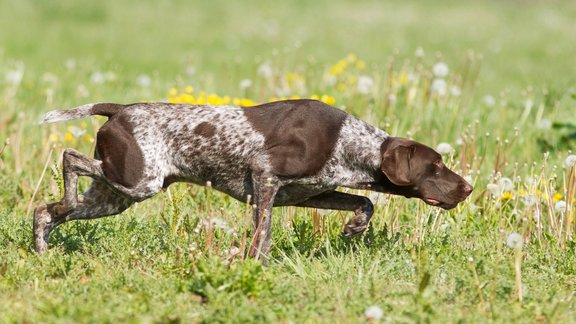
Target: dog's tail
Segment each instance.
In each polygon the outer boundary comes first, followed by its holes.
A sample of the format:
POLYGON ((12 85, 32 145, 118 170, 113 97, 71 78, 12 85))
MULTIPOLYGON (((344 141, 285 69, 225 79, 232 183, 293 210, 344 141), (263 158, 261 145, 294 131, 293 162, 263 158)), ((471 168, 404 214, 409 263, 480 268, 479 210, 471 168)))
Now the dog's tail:
POLYGON ((126 106, 121 104, 107 103, 94 103, 80 106, 72 109, 64 110, 59 110, 51 111, 47 113, 40 118, 40 124, 45 123, 52 123, 64 121, 77 119, 92 115, 97 115, 111 117, 123 109, 126 106))

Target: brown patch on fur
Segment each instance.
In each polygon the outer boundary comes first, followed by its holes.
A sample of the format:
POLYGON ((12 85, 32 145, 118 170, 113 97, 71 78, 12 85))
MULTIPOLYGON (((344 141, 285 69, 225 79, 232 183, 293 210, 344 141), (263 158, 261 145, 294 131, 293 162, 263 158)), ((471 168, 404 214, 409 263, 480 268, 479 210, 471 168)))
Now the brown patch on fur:
POLYGON ((216 127, 210 123, 206 122, 202 122, 196 126, 193 132, 197 135, 208 138, 214 136, 216 132, 216 127))
POLYGON ((91 114, 93 115, 97 115, 111 117, 125 108, 125 105, 120 104, 108 103, 100 103, 94 105, 91 110, 91 114))
POLYGON ((311 176, 318 173, 326 163, 332 153, 340 131, 347 114, 336 108, 315 100, 289 100, 265 104, 244 109, 244 113, 251 125, 259 132, 264 135, 266 150, 269 155, 274 174, 287 177, 300 177, 311 176))
POLYGON ((133 135, 133 128, 127 117, 122 114, 116 114, 98 130, 96 150, 98 155, 102 161, 102 168, 106 177, 110 180, 129 188, 135 187, 141 179, 143 174, 144 166, 143 154, 133 135))

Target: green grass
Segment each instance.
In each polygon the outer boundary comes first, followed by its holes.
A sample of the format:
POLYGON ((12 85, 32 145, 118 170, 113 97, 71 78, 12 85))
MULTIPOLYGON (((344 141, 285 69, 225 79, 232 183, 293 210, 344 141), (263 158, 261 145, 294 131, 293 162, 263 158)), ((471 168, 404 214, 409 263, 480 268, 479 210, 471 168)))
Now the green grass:
POLYGON ((0 1, 0 277, 0 322, 366 322, 365 310, 375 304, 385 312, 381 322, 573 322, 576 317, 576 271, 575 170, 563 165, 575 148, 575 77, 571 72, 576 35, 576 7, 572 2, 484 1, 387 1, 306 1, 284 2, 167 1, 152 3, 133 1, 0 1), (296 208, 275 209, 272 260, 268 267, 243 257, 250 236, 245 205, 208 188, 179 184, 115 217, 63 225, 53 233, 49 252, 41 257, 33 253, 30 207, 61 198, 60 155, 65 146, 92 153, 95 130, 104 120, 95 118, 51 126, 37 126, 36 119, 47 110, 101 101, 179 100, 189 84, 196 100, 203 92, 262 101, 284 96, 331 95, 342 108, 398 136, 408 136, 434 147, 445 141, 455 149, 445 157, 448 164, 471 180, 476 188, 469 200, 447 213, 408 199, 371 194, 377 209, 368 233, 351 241, 339 235, 349 214, 296 208), (439 61, 448 64, 447 95, 432 94, 433 66, 439 61), (351 52, 367 63, 364 69, 355 68, 357 61, 350 60, 345 71, 330 81, 330 69, 351 52), (361 93, 350 80, 368 76, 375 82, 369 93, 361 93), (521 251, 508 248, 505 241, 513 231, 525 237, 521 251), (262 66, 270 66, 269 78, 257 73, 262 66), (558 200, 567 202, 567 212, 556 207, 558 200), (250 78, 252 85, 242 90, 239 83, 250 78), (517 279, 521 280, 523 293, 519 301, 517 279), (519 260, 521 279, 514 268, 519 260), (414 55, 420 46, 425 56, 414 55))

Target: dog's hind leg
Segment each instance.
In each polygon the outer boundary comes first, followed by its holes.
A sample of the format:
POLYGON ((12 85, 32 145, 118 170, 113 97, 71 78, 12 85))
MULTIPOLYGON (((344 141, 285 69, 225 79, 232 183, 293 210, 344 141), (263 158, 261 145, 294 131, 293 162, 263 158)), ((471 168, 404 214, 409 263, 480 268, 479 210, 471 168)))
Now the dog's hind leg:
POLYGON ((300 207, 308 207, 324 209, 339 210, 354 211, 355 213, 354 217, 345 225, 344 232, 344 236, 351 237, 357 235, 363 232, 368 228, 369 222, 374 212, 374 208, 372 202, 366 197, 335 191, 331 191, 310 198, 296 205, 300 207))
POLYGON ((121 184, 107 178, 103 169, 101 160, 92 158, 72 149, 66 149, 63 154, 64 197, 59 203, 55 204, 52 208, 56 215, 65 215, 70 211, 76 208, 79 202, 77 190, 79 176, 88 176, 92 178, 96 181, 102 181, 116 191, 118 195, 123 195, 128 197, 135 201, 141 201, 154 195, 161 190, 163 182, 163 178, 151 176, 135 184, 134 188, 128 188, 121 184))
POLYGON ((52 208, 56 215, 63 215, 76 208, 78 201, 77 185, 79 176, 89 176, 95 178, 103 178, 104 174, 101 167, 102 162, 98 160, 90 158, 79 152, 72 149, 66 149, 63 154, 63 167, 64 189, 64 198, 52 208))
POLYGON ((134 201, 128 197, 117 193, 107 184, 99 180, 94 180, 90 188, 84 194, 82 200, 76 202, 73 208, 61 214, 54 209, 58 204, 42 205, 35 209, 34 214, 33 230, 35 249, 38 253, 42 253, 47 250, 50 233, 58 226, 65 222, 70 220, 87 219, 92 219, 119 214, 132 205, 134 201))

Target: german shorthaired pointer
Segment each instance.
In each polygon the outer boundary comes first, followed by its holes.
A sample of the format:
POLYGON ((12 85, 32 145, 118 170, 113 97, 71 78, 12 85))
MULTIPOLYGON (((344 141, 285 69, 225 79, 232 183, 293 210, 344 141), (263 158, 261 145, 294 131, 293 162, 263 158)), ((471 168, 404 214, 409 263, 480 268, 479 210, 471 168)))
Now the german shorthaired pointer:
POLYGON ((59 202, 37 207, 34 216, 35 250, 40 253, 47 249, 50 232, 59 225, 69 220, 92 219, 121 213, 134 203, 150 198, 174 182, 210 183, 214 188, 244 202, 248 200, 256 206, 253 218, 253 243, 249 253, 253 256, 266 258, 271 244, 271 211, 273 206, 295 206, 354 211, 355 215, 344 228, 344 235, 351 236, 359 234, 367 228, 374 210, 371 201, 365 197, 336 191, 337 187, 364 189, 421 199, 428 204, 446 209, 452 209, 472 192, 472 186, 444 165, 440 155, 431 148, 411 140, 394 137, 336 108, 315 100, 287 100, 250 107, 206 106, 159 103, 142 103, 127 105, 106 103, 88 104, 70 110, 52 111, 43 116, 42 122, 56 122, 96 115, 106 116, 110 119, 98 130, 95 157, 91 158, 72 149, 66 149, 63 154, 64 198, 59 202), (81 196, 77 195, 78 176, 93 177, 92 186, 81 196))

